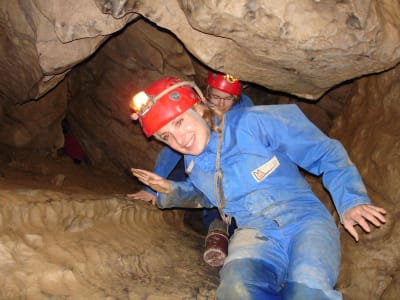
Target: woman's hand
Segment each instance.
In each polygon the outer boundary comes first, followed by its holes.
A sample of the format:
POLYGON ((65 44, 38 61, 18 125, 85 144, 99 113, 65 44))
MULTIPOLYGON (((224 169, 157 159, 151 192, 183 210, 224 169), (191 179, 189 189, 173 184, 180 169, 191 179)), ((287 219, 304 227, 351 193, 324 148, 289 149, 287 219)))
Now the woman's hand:
POLYGON ((358 242, 359 238, 358 234, 354 228, 355 225, 359 225, 365 232, 370 232, 370 228, 367 221, 373 224, 377 227, 379 227, 387 221, 384 216, 386 213, 385 209, 372 205, 362 204, 354 207, 346 211, 343 216, 343 224, 345 228, 354 238, 358 242))
POLYGON ((133 194, 127 194, 126 196, 133 199, 138 200, 146 201, 147 202, 151 202, 151 204, 155 206, 156 204, 157 199, 155 195, 147 191, 143 190, 140 191, 133 194))
POLYGON ((169 180, 167 180, 156 174, 145 170, 132 168, 131 171, 133 175, 137 177, 139 181, 146 185, 150 187, 154 190, 161 193, 167 194, 170 192, 171 188, 171 184, 169 180))

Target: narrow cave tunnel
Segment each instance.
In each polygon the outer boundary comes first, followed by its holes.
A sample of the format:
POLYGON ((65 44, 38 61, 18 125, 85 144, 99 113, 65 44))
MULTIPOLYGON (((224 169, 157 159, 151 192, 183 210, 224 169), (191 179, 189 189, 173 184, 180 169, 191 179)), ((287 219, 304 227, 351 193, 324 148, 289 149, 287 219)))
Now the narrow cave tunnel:
POLYGON ((358 168, 373 202, 388 211, 387 224, 366 234, 357 229, 362 238, 357 244, 342 227, 330 197, 317 176, 305 175, 313 190, 332 213, 341 232, 342 261, 337 288, 346 299, 398 299, 400 288, 398 207, 400 164, 400 36, 399 5, 397 0, 374 1, 282 1, 273 4, 268 1, 140 1, 93 0, 78 4, 71 0, 49 5, 46 1, 25 0, 0 4, 1 53, 0 108, 0 284, 0 299, 214 299, 219 280, 217 271, 202 260, 205 232, 200 220, 201 210, 168 209, 161 210, 147 203, 130 199, 126 195, 143 188, 130 173, 131 166, 151 170, 162 145, 153 139, 146 139, 137 123, 130 119, 129 102, 133 94, 158 78, 172 76, 194 81, 203 89, 208 70, 218 70, 235 74, 242 80, 245 94, 257 105, 297 104, 309 119, 326 134, 341 141, 358 168), (70 141, 79 143, 80 153, 68 151, 70 141))

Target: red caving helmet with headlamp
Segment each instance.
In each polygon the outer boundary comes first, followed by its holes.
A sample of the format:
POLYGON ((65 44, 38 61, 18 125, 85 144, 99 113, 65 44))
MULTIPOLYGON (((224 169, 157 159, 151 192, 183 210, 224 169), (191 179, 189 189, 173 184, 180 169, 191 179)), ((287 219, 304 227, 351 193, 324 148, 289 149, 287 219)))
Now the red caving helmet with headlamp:
POLYGON ((169 122, 189 109, 201 99, 199 97, 195 92, 188 84, 179 86, 179 83, 185 83, 181 80, 173 77, 166 77, 154 82, 144 90, 144 92, 152 103, 149 105, 147 110, 139 114, 141 118, 139 118, 143 131, 147 137, 151 136, 169 122), (160 95, 163 91, 175 85, 178 87, 172 89, 164 94, 160 95))
POLYGON ((207 76, 206 83, 212 88, 214 88, 231 95, 238 96, 241 94, 241 87, 239 79, 236 78, 231 75, 227 74, 218 73, 210 71, 208 73, 208 78, 207 76))

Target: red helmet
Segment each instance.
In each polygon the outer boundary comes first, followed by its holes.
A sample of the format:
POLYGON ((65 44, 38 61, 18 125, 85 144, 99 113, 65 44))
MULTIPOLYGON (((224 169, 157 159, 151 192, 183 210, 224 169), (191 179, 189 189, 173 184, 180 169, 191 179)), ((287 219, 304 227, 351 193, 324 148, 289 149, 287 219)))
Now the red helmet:
POLYGON ((177 78, 171 77, 166 77, 154 82, 143 91, 153 103, 148 108, 140 117, 141 126, 147 138, 151 136, 169 122, 190 108, 200 100, 199 96, 194 91, 188 84, 177 78), (165 90, 177 84, 178 86, 168 91, 165 90), (182 82, 182 86, 178 84, 182 82))
POLYGON ((210 71, 209 70, 208 75, 208 76, 206 80, 206 83, 211 87, 232 95, 239 96, 241 93, 241 88, 240 81, 236 78, 231 75, 227 74, 217 73, 210 71))

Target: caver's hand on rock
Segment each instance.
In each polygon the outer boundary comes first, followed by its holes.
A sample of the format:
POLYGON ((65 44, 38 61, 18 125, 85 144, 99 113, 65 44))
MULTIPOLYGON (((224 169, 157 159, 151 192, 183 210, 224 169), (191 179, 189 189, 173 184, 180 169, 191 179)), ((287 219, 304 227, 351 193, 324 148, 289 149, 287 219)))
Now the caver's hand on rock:
POLYGON ((155 195, 147 191, 143 190, 140 191, 132 194, 127 194, 126 196, 133 199, 138 200, 149 202, 153 205, 157 205, 156 204, 157 199, 155 195))
POLYGON ((385 209, 373 205, 363 204, 362 205, 358 205, 346 211, 343 216, 343 224, 345 228, 354 238, 357 242, 359 240, 359 236, 354 227, 355 225, 359 225, 365 232, 370 232, 370 228, 367 221, 371 222, 373 224, 377 227, 379 227, 387 221, 384 216, 386 213, 385 209))
POLYGON ((138 178, 139 181, 148 186, 154 190, 161 193, 167 194, 170 192, 171 186, 170 181, 161 177, 158 175, 152 172, 141 169, 136 169, 132 168, 131 171, 134 176, 138 178))

